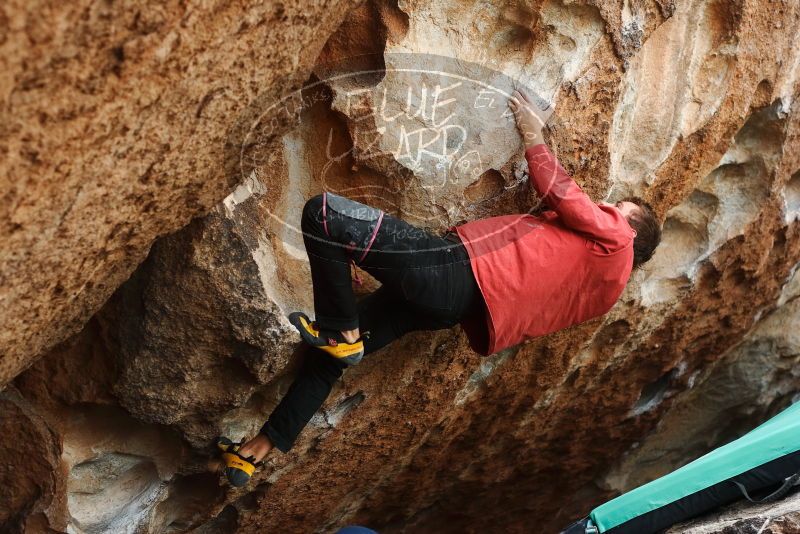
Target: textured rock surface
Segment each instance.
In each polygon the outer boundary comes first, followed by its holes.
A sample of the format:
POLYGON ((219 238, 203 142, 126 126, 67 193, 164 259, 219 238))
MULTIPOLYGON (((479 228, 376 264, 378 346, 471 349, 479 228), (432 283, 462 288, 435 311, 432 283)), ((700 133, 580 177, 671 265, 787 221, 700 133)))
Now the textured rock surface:
POLYGON ((64 477, 59 468, 59 458, 61 451, 55 435, 48 427, 41 417, 16 391, 9 389, 2 393, 0 417, 0 451, 4 462, 0 469, 0 500, 3 504, 0 513, 0 524, 8 528, 20 528, 28 521, 36 521, 36 516, 41 513, 40 495, 48 495, 51 499, 54 494, 63 494, 64 477), (26 465, 27 469, 18 469, 22 463, 26 465))
MULTIPOLYGON (((4 2, 0 10, 0 185, 3 190, 0 217, 0 384, 5 384, 43 352, 77 331, 144 258, 155 237, 174 231, 221 200, 241 178, 233 150, 241 127, 234 119, 248 120, 243 110, 259 98, 275 98, 299 85, 307 76, 322 46, 354 2, 340 0, 257 4, 242 2, 4 2)), ((286 118, 275 115, 277 135, 286 118)))
MULTIPOLYGON (((153 422, 173 425, 185 430, 185 435, 194 445, 202 446, 220 433, 216 421, 230 411, 263 394, 257 387, 271 383, 286 367, 294 351, 296 338, 290 333, 279 301, 268 298, 275 281, 275 258, 260 255, 272 250, 268 244, 259 242, 258 229, 265 226, 255 207, 248 218, 244 205, 236 212, 241 216, 228 218, 225 208, 218 209, 201 221, 195 221, 176 235, 155 243, 149 258, 105 309, 102 318, 113 324, 120 372, 114 383, 114 393, 122 405, 134 415, 153 422)), ((302 288, 308 281, 304 279, 286 287, 302 288)))
MULTIPOLYGON (((144 201, 103 201, 112 227, 122 216, 136 231, 114 243, 131 245, 115 266, 91 255, 83 265, 74 258, 98 247, 94 226, 71 227, 86 248, 73 246, 44 272, 32 261, 27 283, 72 284, 102 276, 108 286, 66 303, 72 294, 25 301, 29 311, 50 303, 42 321, 63 312, 84 319, 128 272, 154 235, 181 226, 227 184, 240 183, 206 216, 155 242, 146 261, 78 335, 48 353, 4 392, 2 456, 14 465, 17 436, 39 436, 42 471, 7 485, 5 526, 95 532, 169 532, 197 528, 199 532, 327 531, 348 523, 365 523, 384 532, 554 532, 603 500, 672 469, 755 425, 795 398, 800 389, 797 373, 800 217, 800 8, 797 4, 737 1, 537 3, 373 0, 318 24, 330 29, 345 20, 324 47, 325 31, 291 43, 282 53, 311 55, 284 72, 314 71, 304 90, 276 102, 280 87, 265 93, 254 57, 238 65, 238 50, 251 50, 247 23, 236 47, 209 47, 205 57, 250 98, 247 107, 200 94, 202 125, 168 117, 165 109, 184 110, 175 99, 156 104, 149 121, 177 143, 158 167, 174 169, 175 181, 152 182, 154 214, 141 218, 144 201), (502 107, 503 93, 515 84, 526 85, 556 104, 549 138, 564 165, 596 200, 638 194, 652 201, 665 220, 663 244, 648 267, 635 273, 619 304, 605 317, 482 359, 470 352, 460 330, 411 334, 350 369, 289 455, 274 455, 249 489, 231 490, 203 468, 209 440, 221 432, 236 438, 254 433, 289 384, 293 367, 302 355, 284 317, 289 310, 311 308, 308 268, 297 225, 303 199, 326 188, 361 198, 437 231, 465 219, 526 209, 520 141, 502 107), (215 144, 233 124, 241 124, 228 153, 215 144), (194 212, 183 203, 189 182, 199 187, 194 212), (412 53, 416 72, 402 71, 412 53), (226 155, 237 179, 224 172, 226 155)), ((15 365, 66 333, 43 329, 3 357, 15 365)), ((119 145, 157 152, 161 141, 126 132, 119 145)), ((233 8, 202 23, 236 26, 246 15, 233 8)), ((49 202, 75 192, 70 181, 60 181, 49 202)), ((306 7, 302 18, 284 24, 309 24, 322 4, 306 7)), ((115 177, 136 171, 125 161, 108 163, 115 177)), ((137 82, 157 92, 173 78, 137 82)), ((74 160, 93 173, 105 172, 99 162, 74 160)), ((5 310, 13 324, 41 325, 5 310)))
MULTIPOLYGON (((692 388, 676 400, 667 412, 662 415, 656 430, 638 443, 606 477, 607 486, 620 490, 636 486, 665 474, 681 466, 689 459, 701 456, 720 443, 726 443, 748 431, 786 406, 787 402, 796 400, 800 357, 800 275, 796 270, 789 283, 785 285, 777 303, 779 307, 775 310, 766 312, 742 341, 731 348, 718 360, 690 377, 692 388)), ((666 391, 655 395, 665 397, 666 391)))

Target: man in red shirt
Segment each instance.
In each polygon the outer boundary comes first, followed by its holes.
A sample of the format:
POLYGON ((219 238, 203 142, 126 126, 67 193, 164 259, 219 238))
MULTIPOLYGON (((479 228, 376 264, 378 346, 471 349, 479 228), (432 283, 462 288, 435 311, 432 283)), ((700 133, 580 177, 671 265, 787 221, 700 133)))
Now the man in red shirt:
POLYGON ((330 193, 316 196, 307 202, 300 220, 311 268, 316 316, 313 322, 302 312, 290 314, 290 321, 314 349, 308 353, 299 375, 257 436, 240 447, 224 442, 227 478, 235 485, 245 485, 256 465, 273 447, 287 453, 302 429, 326 399, 333 385, 345 368, 410 331, 445 329, 461 323, 474 351, 486 356, 534 337, 544 335, 607 313, 622 293, 632 269, 650 259, 660 239, 660 225, 651 208, 638 198, 611 204, 593 202, 567 174, 543 141, 542 128, 553 109, 541 109, 526 96, 516 90, 508 102, 523 138, 532 188, 550 209, 539 216, 524 214, 502 216, 468 222, 442 238, 414 227, 379 210, 330 193), (383 284, 377 291, 357 303, 351 285, 351 264, 361 267, 383 284))

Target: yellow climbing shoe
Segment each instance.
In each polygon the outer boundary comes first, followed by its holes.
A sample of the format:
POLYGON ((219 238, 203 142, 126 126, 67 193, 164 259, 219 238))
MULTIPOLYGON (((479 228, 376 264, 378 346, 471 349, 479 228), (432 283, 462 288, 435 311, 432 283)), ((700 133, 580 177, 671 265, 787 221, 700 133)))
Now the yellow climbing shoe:
POLYGON ((220 437, 217 441, 217 447, 222 453, 222 459, 225 465, 224 473, 227 479, 232 486, 239 487, 245 486, 248 482, 257 468, 261 464, 255 462, 253 457, 243 457, 239 453, 242 443, 235 443, 226 437, 220 437))
POLYGON ((304 341, 310 345, 320 349, 334 357, 352 365, 357 363, 364 357, 364 345, 363 340, 367 338, 368 333, 364 333, 353 343, 347 343, 339 331, 320 330, 303 312, 295 312, 289 315, 289 321, 299 332, 304 341))

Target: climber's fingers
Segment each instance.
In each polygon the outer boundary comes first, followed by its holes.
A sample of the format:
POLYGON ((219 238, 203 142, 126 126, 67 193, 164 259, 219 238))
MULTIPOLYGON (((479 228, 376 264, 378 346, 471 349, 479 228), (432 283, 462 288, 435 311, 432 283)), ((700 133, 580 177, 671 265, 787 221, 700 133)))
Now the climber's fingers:
POLYGON ((530 94, 525 93, 524 95, 527 101, 538 110, 538 114, 543 122, 547 122, 552 114, 554 113, 554 106, 547 100, 534 93, 532 97, 530 94))
POLYGON ((537 107, 536 101, 531 97, 528 93, 518 89, 517 94, 518 94, 517 98, 520 103, 534 111, 537 107))
POLYGON ((512 94, 509 100, 509 104, 511 108, 515 113, 520 112, 527 112, 535 116, 536 114, 533 106, 527 98, 519 91, 515 90, 512 94))

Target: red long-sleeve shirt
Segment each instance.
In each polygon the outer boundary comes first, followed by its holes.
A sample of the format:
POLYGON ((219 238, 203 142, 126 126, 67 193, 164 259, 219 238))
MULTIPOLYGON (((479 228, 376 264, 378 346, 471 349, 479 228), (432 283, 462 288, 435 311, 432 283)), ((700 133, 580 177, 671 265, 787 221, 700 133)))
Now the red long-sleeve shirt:
POLYGON ((594 203, 569 176, 546 145, 540 144, 526 150, 531 183, 552 210, 538 217, 528 214, 501 216, 470 222, 455 228, 469 253, 472 269, 486 305, 486 323, 465 321, 462 325, 474 350, 482 354, 491 354, 530 338, 547 334, 604 314, 610 309, 622 293, 632 269, 634 232, 618 208, 594 203))

